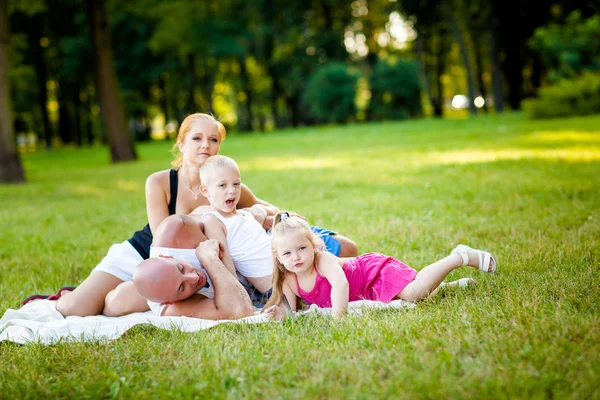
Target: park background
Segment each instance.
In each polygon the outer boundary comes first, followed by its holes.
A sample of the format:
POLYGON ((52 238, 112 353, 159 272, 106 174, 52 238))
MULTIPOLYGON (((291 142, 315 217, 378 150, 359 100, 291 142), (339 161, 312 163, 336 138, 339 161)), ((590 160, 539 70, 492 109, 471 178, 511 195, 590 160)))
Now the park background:
POLYGON ((476 287, 448 293, 404 313, 378 312, 334 322, 327 318, 308 318, 258 326, 222 326, 196 334, 141 328, 112 343, 62 343, 52 346, 0 343, 0 393, 7 397, 234 397, 333 398, 396 397, 548 397, 597 398, 600 360, 599 275, 600 233, 600 11, 596 2, 554 0, 545 4, 465 0, 425 1, 181 1, 0 1, 0 181, 16 183, 0 185, 0 309, 13 308, 30 293, 52 293, 61 286, 81 282, 113 243, 122 241, 146 223, 143 182, 150 173, 168 167, 173 135, 188 112, 213 112, 229 129, 221 152, 239 161, 244 180, 259 197, 306 215, 312 222, 354 238, 361 252, 374 251, 395 255, 418 269, 447 254, 459 242, 490 250, 500 259, 499 273, 493 276, 462 269, 450 277, 475 277, 476 287))

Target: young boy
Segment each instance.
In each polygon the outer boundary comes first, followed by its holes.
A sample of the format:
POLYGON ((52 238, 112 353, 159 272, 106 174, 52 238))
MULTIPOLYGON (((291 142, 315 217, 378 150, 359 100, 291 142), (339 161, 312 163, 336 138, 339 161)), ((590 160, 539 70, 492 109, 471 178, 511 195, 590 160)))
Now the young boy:
MULTIPOLYGON (((218 155, 208 158, 200 170, 201 183, 200 190, 203 196, 209 200, 211 207, 211 211, 205 213, 202 219, 207 238, 219 241, 224 249, 222 260, 229 270, 237 272, 240 281, 244 284, 244 278, 261 293, 267 292, 272 286, 271 277, 273 266, 270 238, 262 227, 250 212, 236 209, 241 193, 241 177, 239 169, 234 160, 228 157, 218 155)), ((257 204, 252 207, 263 207, 257 204)))

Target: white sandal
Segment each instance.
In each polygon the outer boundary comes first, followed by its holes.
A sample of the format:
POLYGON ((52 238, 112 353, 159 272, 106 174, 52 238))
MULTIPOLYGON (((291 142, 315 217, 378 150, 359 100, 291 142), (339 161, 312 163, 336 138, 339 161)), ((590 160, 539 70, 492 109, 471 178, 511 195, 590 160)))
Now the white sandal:
POLYGON ((477 252, 478 260, 478 269, 485 272, 495 273, 497 268, 497 263, 494 257, 488 252, 481 250, 474 249, 460 243, 450 254, 457 254, 461 256, 463 261, 462 266, 468 265, 468 251, 473 251, 477 252), (492 269, 493 270, 489 271, 490 259, 492 263, 492 269))

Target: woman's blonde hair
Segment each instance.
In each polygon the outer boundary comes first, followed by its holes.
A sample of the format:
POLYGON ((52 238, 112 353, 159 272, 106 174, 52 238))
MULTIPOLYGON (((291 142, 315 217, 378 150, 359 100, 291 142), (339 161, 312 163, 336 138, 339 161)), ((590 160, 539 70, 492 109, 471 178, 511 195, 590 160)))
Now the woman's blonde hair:
POLYGON ((173 146, 172 151, 175 157, 171 164, 176 169, 182 166, 183 156, 179 148, 180 145, 184 140, 190 129, 191 124, 196 121, 203 120, 213 121, 217 126, 219 137, 219 143, 226 139, 226 130, 223 124, 212 115, 203 113, 195 113, 187 116, 182 123, 179 129, 176 141, 173 146))
MULTIPOLYGON (((315 258, 314 263, 317 263, 319 254, 323 252, 325 248, 323 240, 313 233, 307 221, 286 211, 281 211, 275 215, 273 222, 271 239, 273 258, 272 289, 272 293, 270 298, 264 307, 264 310, 272 305, 278 305, 284 300, 283 289, 283 282, 288 272, 283 264, 281 264, 277 258, 276 243, 281 240, 284 235, 293 232, 300 232, 304 233, 313 246, 315 253, 315 258)), ((300 299, 297 299, 297 306, 299 303, 300 299)))

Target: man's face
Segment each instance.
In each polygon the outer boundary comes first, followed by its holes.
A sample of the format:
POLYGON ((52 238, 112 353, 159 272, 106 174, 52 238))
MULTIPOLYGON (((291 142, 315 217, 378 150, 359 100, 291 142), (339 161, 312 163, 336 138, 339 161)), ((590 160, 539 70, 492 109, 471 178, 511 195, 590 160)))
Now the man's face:
POLYGON ((206 274, 202 271, 197 269, 190 264, 173 258, 159 257, 162 263, 160 273, 160 284, 156 285, 154 292, 154 297, 164 303, 169 303, 186 299, 190 297, 206 285, 207 281, 206 274))

